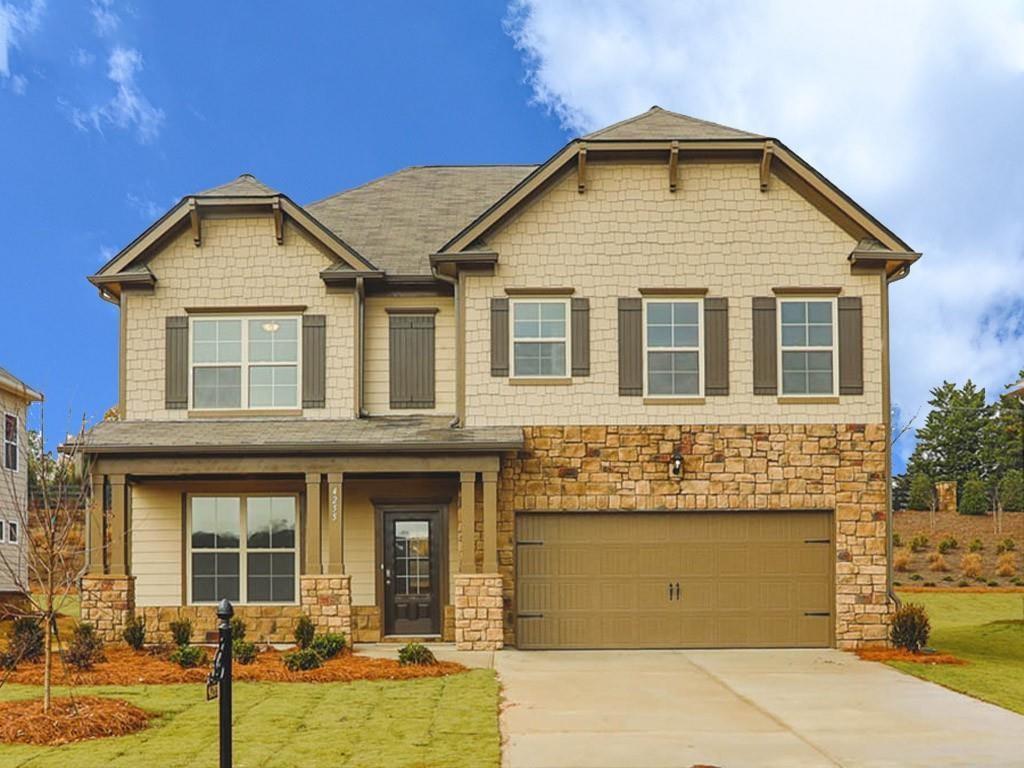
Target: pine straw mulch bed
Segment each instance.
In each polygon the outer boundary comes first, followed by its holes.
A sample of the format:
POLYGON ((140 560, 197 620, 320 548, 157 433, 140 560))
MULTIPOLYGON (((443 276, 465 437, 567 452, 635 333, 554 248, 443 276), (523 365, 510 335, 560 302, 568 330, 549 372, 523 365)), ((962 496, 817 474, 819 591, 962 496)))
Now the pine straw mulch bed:
POLYGON ((1024 587, 1010 586, 1005 586, 991 587, 984 585, 961 587, 949 585, 930 587, 902 585, 895 588, 897 592, 914 593, 958 593, 965 594, 1006 593, 1024 593, 1024 587))
POLYGON ((855 650, 856 654, 859 658, 867 661, 888 662, 892 661, 931 665, 963 665, 969 663, 965 660, 947 653, 914 653, 902 648, 876 649, 867 648, 855 650))
MULTIPOLYGON (((283 682, 348 682, 360 680, 403 680, 451 675, 467 671, 463 665, 452 662, 438 662, 432 665, 417 665, 401 666, 396 660, 366 657, 347 651, 335 658, 325 661, 320 669, 292 672, 283 665, 281 652, 271 649, 260 653, 251 665, 233 664, 233 679, 240 681, 283 682)), ((106 661, 97 663, 91 670, 65 670, 55 663, 55 681, 64 682, 69 674, 73 683, 79 685, 121 685, 199 683, 204 682, 210 669, 210 664, 185 670, 159 653, 132 650, 126 647, 106 647, 106 661)), ((21 665, 6 678, 9 683, 41 685, 43 676, 43 663, 21 665)), ((207 649, 212 663, 213 649, 207 649)))
POLYGON ((58 697, 52 700, 50 713, 44 713, 42 701, 38 698, 0 703, 0 743, 15 743, 54 746, 96 738, 127 735, 142 730, 154 715, 123 700, 91 696, 58 697))

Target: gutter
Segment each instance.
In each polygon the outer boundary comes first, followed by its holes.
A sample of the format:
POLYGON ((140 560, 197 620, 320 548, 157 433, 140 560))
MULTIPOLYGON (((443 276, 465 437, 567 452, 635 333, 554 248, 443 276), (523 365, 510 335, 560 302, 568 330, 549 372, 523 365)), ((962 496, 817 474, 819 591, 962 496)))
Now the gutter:
MULTIPOLYGON (((259 445, 252 444, 167 446, 147 445, 82 445, 78 448, 85 454, 98 456, 151 457, 216 456, 277 456, 284 454, 308 456, 313 455, 333 456, 362 454, 413 455, 431 454, 440 452, 458 454, 481 454, 522 450, 523 439, 490 439, 478 440, 424 441, 420 443, 355 442, 341 443, 283 443, 259 445)), ((63 452, 70 451, 71 445, 61 446, 63 452)))

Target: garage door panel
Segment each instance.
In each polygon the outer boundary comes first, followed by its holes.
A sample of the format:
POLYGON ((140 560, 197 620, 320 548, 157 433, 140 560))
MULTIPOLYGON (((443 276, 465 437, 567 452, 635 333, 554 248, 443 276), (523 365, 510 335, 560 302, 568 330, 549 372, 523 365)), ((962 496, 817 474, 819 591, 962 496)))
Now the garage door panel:
POLYGON ((833 635, 832 514, 768 511, 725 513, 522 513, 517 516, 517 541, 534 543, 517 547, 517 611, 536 618, 520 618, 517 624, 517 642, 524 648, 735 647, 829 646, 833 635))

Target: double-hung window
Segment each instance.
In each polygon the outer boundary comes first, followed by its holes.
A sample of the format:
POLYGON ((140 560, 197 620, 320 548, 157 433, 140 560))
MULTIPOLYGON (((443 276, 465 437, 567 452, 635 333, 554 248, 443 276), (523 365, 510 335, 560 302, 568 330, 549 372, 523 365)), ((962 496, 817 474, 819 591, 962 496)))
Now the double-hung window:
POLYGON ((18 416, 11 414, 4 414, 3 437, 3 465, 6 470, 18 471, 19 424, 18 416))
POLYGON ((569 301, 565 299, 515 299, 510 302, 512 316, 511 329, 511 342, 513 353, 513 377, 568 378, 568 352, 570 348, 569 301))
POLYGON ((703 392, 702 300, 698 299, 644 299, 644 317, 645 339, 644 364, 645 394, 650 397, 701 397, 703 392))
POLYGON ((196 409, 293 409, 299 407, 300 354, 299 333, 300 322, 298 317, 267 316, 263 317, 192 317, 191 322, 191 408, 196 409))
POLYGON ((780 302, 779 322, 781 394, 788 396, 832 396, 836 394, 837 345, 836 334, 836 303, 834 299, 785 299, 780 302))
POLYGON ((190 500, 189 531, 190 603, 215 603, 225 598, 240 603, 292 603, 296 602, 298 566, 297 513, 296 496, 191 496, 190 500))
POLYGON ((19 533, 18 522, 14 521, 7 521, 7 543, 13 544, 17 544, 19 540, 19 533))

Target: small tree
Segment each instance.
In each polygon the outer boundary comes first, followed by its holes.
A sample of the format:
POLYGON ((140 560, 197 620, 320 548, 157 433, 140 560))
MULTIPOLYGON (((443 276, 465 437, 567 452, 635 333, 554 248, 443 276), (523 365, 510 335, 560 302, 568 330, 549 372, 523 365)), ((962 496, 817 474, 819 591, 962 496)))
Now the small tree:
POLYGON ((960 513, 967 515, 984 515, 989 512, 990 502, 984 481, 976 476, 971 476, 965 484, 959 506, 960 513))
POLYGON ((1007 471, 998 486, 998 497, 1002 510, 1008 512, 1019 512, 1024 511, 1024 470, 1018 469, 1012 469, 1007 471))
POLYGON ((908 509, 920 511, 931 510, 935 502, 935 490, 931 479, 926 473, 918 473, 912 476, 910 486, 908 504, 908 509))

